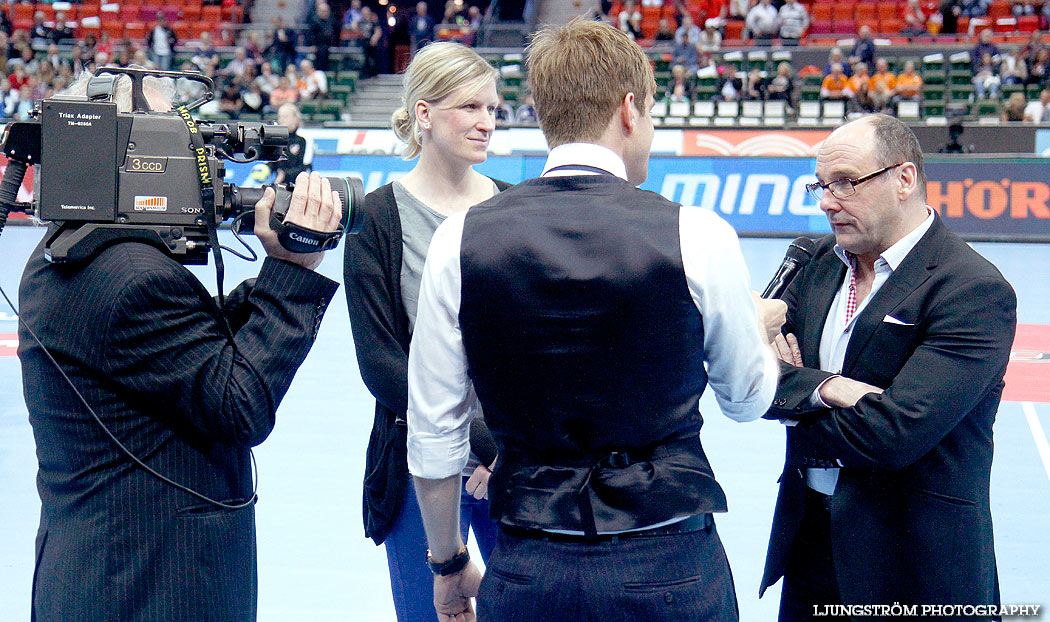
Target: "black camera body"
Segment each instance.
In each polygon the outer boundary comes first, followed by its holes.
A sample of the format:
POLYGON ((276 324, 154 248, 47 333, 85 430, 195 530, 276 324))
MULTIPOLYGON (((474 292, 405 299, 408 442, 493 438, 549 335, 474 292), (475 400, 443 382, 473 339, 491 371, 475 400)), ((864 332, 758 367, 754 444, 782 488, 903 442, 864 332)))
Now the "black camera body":
MULTIPOLYGON (((224 183, 224 159, 240 162, 281 159, 288 144, 287 127, 256 122, 199 122, 192 119, 189 105, 167 113, 150 111, 141 92, 143 76, 187 78, 206 83, 205 95, 194 106, 211 99, 210 79, 198 74, 108 68, 103 71, 132 76, 136 111, 124 114, 111 99, 116 78, 109 75, 109 93, 80 96, 60 95, 41 101, 32 120, 8 124, 3 141, 3 152, 11 161, 0 188, 0 206, 29 213, 52 224, 44 250, 49 261, 60 263, 87 259, 112 242, 130 238, 154 244, 184 264, 207 264, 213 229, 226 220, 254 221, 252 209, 264 190, 241 188, 224 183), (16 204, 17 189, 29 165, 36 165, 33 205, 16 204)), ((343 230, 331 235, 282 224, 293 185, 278 186, 271 222, 282 243, 297 252, 322 251, 337 245, 343 230)), ((353 226, 353 209, 364 195, 360 179, 332 178, 332 186, 341 196, 345 229, 353 226)))

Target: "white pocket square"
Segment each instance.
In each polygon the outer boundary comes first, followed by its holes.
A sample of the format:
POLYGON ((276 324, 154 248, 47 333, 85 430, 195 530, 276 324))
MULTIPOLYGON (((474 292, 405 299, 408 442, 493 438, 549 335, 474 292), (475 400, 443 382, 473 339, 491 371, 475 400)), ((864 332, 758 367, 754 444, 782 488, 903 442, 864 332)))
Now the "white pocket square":
POLYGON ((905 326, 914 326, 914 323, 910 323, 902 321, 888 314, 884 317, 883 322, 893 324, 905 326))

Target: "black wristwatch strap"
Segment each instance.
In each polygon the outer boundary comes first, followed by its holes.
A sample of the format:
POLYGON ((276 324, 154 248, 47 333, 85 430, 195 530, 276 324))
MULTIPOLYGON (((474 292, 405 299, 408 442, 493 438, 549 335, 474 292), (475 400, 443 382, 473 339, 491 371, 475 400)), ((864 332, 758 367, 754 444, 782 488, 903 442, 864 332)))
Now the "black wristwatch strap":
POLYGON ((427 551, 426 562, 432 573, 441 576, 448 576, 459 572, 464 569, 470 560, 469 553, 466 546, 463 546, 460 551, 447 561, 439 563, 432 561, 430 551, 427 551))

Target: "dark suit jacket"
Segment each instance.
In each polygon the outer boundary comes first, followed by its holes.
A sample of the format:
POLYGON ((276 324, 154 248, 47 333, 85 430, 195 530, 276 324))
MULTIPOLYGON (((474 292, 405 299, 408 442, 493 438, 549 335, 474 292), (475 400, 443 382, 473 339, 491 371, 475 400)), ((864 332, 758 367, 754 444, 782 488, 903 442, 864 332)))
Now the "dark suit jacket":
POLYGON ((818 410, 809 406, 809 396, 829 374, 819 370, 819 346, 826 315, 845 274, 845 266, 833 252, 833 236, 821 240, 810 262, 787 291, 788 315, 784 331, 798 336, 804 368, 786 367, 770 415, 802 420, 787 431, 788 445, 761 590, 781 578, 800 521, 806 486, 803 470, 815 460, 841 462, 840 478, 830 502, 832 550, 841 595, 846 604, 989 604, 999 602, 989 506, 989 481, 993 450, 992 432, 1015 328, 1016 295, 997 270, 945 227, 939 217, 868 304, 857 320, 845 357, 842 375, 886 389, 880 397, 870 393, 851 408, 818 410))
MULTIPOLYGON (((109 246, 84 266, 49 265, 38 245, 27 265, 20 288, 22 319, 37 334, 113 435, 141 460, 161 474, 211 498, 235 505, 252 497, 249 448, 265 439, 274 425, 274 413, 314 339, 319 322, 337 284, 313 272, 279 260, 266 259, 254 287, 243 285, 227 299, 235 337, 231 344, 217 306, 198 279, 158 249, 131 241, 109 246)), ((40 621, 232 621, 256 619, 256 549, 253 505, 235 511, 219 508, 157 479, 131 460, 93 419, 22 325, 19 347, 25 394, 39 459, 38 488, 42 503, 33 586, 33 617, 40 621)))

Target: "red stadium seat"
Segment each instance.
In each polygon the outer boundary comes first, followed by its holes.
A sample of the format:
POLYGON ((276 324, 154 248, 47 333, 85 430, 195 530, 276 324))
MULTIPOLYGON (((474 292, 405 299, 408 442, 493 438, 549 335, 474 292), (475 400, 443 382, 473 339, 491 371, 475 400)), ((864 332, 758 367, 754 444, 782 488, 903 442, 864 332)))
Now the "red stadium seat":
POLYGON ((837 21, 853 20, 854 16, 854 3, 836 3, 833 8, 833 13, 832 17, 833 21, 839 22, 837 21))
POLYGON ((996 19, 994 27, 994 32, 1002 34, 1011 34, 1018 30, 1018 20, 1013 17, 1001 17, 996 19))
POLYGON ((11 19, 13 20, 28 20, 32 23, 34 11, 34 6, 31 4, 20 4, 14 4, 12 8, 11 19))
POLYGON ((1039 16, 1031 15, 1019 17, 1017 26, 1019 31, 1023 33, 1030 33, 1039 30, 1039 16))
POLYGON ((820 2, 813 5, 810 11, 812 21, 831 21, 833 17, 833 5, 832 4, 820 2))
POLYGON ((818 20, 814 19, 810 23, 808 31, 808 35, 811 36, 819 34, 829 34, 835 32, 832 21, 830 20, 818 20))
POLYGON ((905 28, 906 24, 903 19, 896 17, 891 17, 887 18, 880 18, 878 32, 886 34, 896 34, 900 32, 905 28))
POLYGON ((742 34, 744 26, 744 22, 739 20, 729 20, 725 26, 725 39, 727 40, 740 41, 742 38, 742 34))
POLYGON ((855 8, 855 18, 858 23, 873 20, 877 21, 877 5, 872 2, 863 2, 857 4, 855 8))
POLYGON ((201 21, 201 5, 187 5, 182 7, 181 12, 181 18, 185 21, 192 23, 196 23, 201 21))
POLYGON ((834 32, 845 34, 856 34, 858 27, 857 22, 851 19, 847 20, 834 20, 834 32))
POLYGON ((221 6, 209 5, 211 6, 205 6, 201 8, 201 21, 216 24, 221 22, 221 6))
POLYGON ((901 7, 896 2, 888 1, 883 1, 878 3, 877 8, 877 14, 880 20, 895 18, 901 18, 901 7))
POLYGON ((146 37, 147 25, 141 22, 130 22, 125 24, 124 32, 124 36, 129 39, 136 41, 143 41, 146 37))

